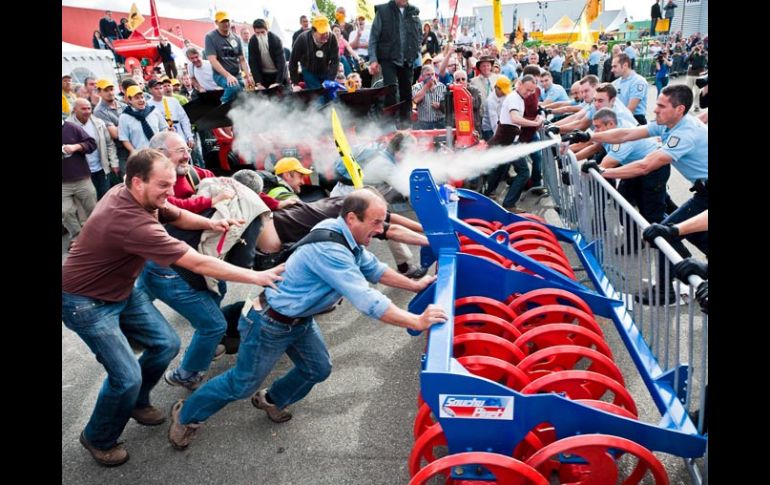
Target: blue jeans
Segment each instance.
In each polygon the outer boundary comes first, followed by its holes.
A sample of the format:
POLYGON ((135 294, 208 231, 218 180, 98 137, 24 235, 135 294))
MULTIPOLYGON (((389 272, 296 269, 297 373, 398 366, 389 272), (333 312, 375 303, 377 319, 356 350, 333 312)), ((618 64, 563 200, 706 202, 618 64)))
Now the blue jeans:
MULTIPOLYGON (((529 154, 529 156, 532 161, 532 165, 531 176, 532 186, 542 186, 542 149, 537 151, 529 154)), ((539 133, 536 132, 530 142, 530 143, 540 141, 539 133)))
POLYGON ((220 296, 210 290, 195 290, 172 268, 159 266, 149 260, 136 285, 148 293, 150 297, 159 299, 187 319, 196 330, 181 363, 181 368, 189 372, 203 372, 207 370, 215 354, 216 349, 227 329, 227 322, 220 308, 221 301, 226 291, 225 281, 219 281, 220 296))
POLYGON ((665 76, 664 78, 656 77, 655 83, 657 91, 657 95, 659 96, 663 88, 667 86, 669 83, 669 76, 665 76))
POLYGON ((107 372, 107 377, 100 390, 94 410, 84 431, 85 438, 97 448, 104 450, 114 447, 130 417, 131 411, 136 408, 143 408, 150 405, 149 393, 180 349, 180 339, 143 290, 134 287, 129 299, 119 302, 108 302, 78 295, 62 292, 62 320, 65 326, 77 333, 95 355, 107 372), (133 339, 145 349, 138 361, 127 339, 133 339))
POLYGON ((502 204, 505 209, 515 205, 517 201, 518 201, 525 186, 530 177, 530 172, 526 157, 514 161, 513 164, 516 174, 512 180, 502 204))
POLYGON ((569 90, 573 82, 573 68, 568 68, 570 69, 563 70, 561 74, 561 84, 565 89, 569 90))
POLYGON ((252 308, 244 318, 243 314, 238 322, 241 341, 235 367, 207 382, 186 400, 179 419, 184 424, 202 422, 231 402, 248 397, 257 390, 264 379, 271 371, 285 351, 295 365, 291 370, 273 383, 267 392, 278 408, 283 408, 305 397, 314 385, 327 379, 332 369, 329 353, 319 328, 314 319, 308 318, 302 323, 290 327, 267 316, 265 311, 257 311, 252 308))
POLYGON ((110 185, 108 180, 107 175, 102 169, 97 172, 91 172, 91 180, 96 190, 97 196, 97 200, 100 200, 105 193, 110 189, 110 185))
POLYGON ((243 90, 245 86, 240 73, 236 76, 238 84, 234 86, 228 86, 226 78, 216 71, 213 74, 213 79, 216 84, 224 89, 224 93, 219 101, 223 104, 232 100, 236 97, 237 93, 243 90))

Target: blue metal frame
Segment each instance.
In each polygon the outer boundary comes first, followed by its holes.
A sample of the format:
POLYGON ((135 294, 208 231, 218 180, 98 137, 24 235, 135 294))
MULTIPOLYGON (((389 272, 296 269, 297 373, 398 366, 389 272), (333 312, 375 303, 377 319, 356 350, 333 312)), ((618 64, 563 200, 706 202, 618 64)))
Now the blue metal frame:
POLYGON ((559 438, 580 434, 601 433, 624 437, 650 449, 688 458, 700 457, 705 453, 707 438, 700 435, 686 413, 677 392, 681 385, 673 385, 671 372, 663 373, 621 301, 613 298, 616 293, 609 283, 595 257, 591 247, 579 233, 548 225, 560 241, 572 243, 600 294, 591 290, 510 248, 507 237, 500 244, 495 233, 488 237, 460 219, 472 217, 499 221, 505 224, 526 219, 506 211, 489 199, 477 193, 445 186, 437 189, 428 170, 417 169, 411 175, 411 201, 430 243, 431 253, 428 257, 438 261, 437 282, 410 301, 409 310, 418 313, 432 302, 447 310, 448 322, 431 327, 421 375, 421 394, 440 423, 446 436, 450 453, 470 451, 490 451, 510 456, 515 446, 536 426, 544 422, 554 424, 559 438), (523 292, 546 287, 565 289, 584 299, 594 313, 612 319, 664 418, 658 426, 622 417, 574 402, 555 394, 524 395, 496 382, 471 374, 453 358, 454 299, 472 295, 485 296, 500 300, 515 292, 523 292), (512 419, 461 418, 441 416, 440 394, 459 396, 494 396, 513 406, 512 419), (459 243, 456 233, 466 235, 474 241, 531 270, 543 278, 507 269, 480 257, 459 253, 459 243))

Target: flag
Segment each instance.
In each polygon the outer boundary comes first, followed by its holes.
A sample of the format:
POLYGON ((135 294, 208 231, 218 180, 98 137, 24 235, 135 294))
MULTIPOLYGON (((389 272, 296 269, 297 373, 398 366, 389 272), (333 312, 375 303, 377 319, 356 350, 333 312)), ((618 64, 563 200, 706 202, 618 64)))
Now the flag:
POLYGON ((144 22, 144 18, 139 11, 135 3, 133 3, 130 9, 130 14, 128 22, 128 26, 132 31, 136 30, 138 26, 144 22))
POLYGON ((502 20, 502 9, 501 0, 493 0, 493 15, 494 37, 495 43, 500 50, 505 42, 503 31, 502 20))
POLYGON ((311 0, 311 18, 315 18, 319 16, 323 15, 317 5, 315 0, 311 0))
POLYGON ((364 16, 368 22, 373 22, 374 18, 374 7, 370 0, 357 0, 357 16, 364 16))
POLYGON ((592 23, 599 15, 602 8, 602 0, 588 0, 586 7, 586 20, 588 24, 592 23))
POLYGON ((455 40, 456 38, 456 32, 459 22, 459 18, 457 13, 457 9, 459 4, 459 0, 449 0, 449 4, 450 8, 453 12, 453 15, 449 30, 450 39, 455 40))
POLYGON ((160 32, 159 19, 155 3, 155 0, 150 0, 151 17, 152 33, 152 37, 160 37, 160 32))

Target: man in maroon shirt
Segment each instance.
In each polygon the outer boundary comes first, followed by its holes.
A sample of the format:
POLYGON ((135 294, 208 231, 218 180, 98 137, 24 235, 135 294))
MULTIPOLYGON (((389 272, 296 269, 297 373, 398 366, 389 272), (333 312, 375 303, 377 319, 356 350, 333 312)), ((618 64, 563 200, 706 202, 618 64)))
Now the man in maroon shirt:
POLYGON ((212 257, 201 255, 184 243, 168 235, 160 222, 168 222, 180 228, 226 230, 233 221, 224 220, 214 221, 166 204, 176 181, 174 166, 161 152, 151 149, 142 149, 133 153, 127 161, 126 182, 111 189, 96 206, 62 268, 62 319, 91 349, 108 374, 88 423, 80 436, 80 442, 99 464, 116 467, 129 459, 128 453, 118 439, 130 417, 144 425, 159 425, 165 420, 164 413, 150 404, 149 394, 179 349, 180 339, 159 311, 154 307, 145 291, 133 285, 147 259, 163 265, 176 264, 191 271, 219 279, 268 286, 281 279, 282 266, 263 272, 256 272, 234 266, 212 257), (129 336, 145 349, 138 362, 128 342, 129 336))

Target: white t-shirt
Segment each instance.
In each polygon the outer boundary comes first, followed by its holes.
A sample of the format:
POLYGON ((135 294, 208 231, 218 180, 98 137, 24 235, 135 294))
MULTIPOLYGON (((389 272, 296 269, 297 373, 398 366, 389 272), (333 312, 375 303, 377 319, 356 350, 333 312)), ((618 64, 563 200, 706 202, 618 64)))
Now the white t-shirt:
MULTIPOLYGON (((370 26, 366 25, 358 38, 359 43, 367 45, 364 47, 360 47, 355 49, 356 53, 360 56, 368 56, 368 44, 371 30, 370 26)), ((350 41, 351 43, 357 38, 358 34, 357 28, 350 33, 350 41)))
POLYGON ((203 89, 207 91, 210 91, 222 89, 213 81, 213 68, 208 60, 202 60, 202 67, 197 67, 191 63, 189 65, 189 73, 191 77, 195 78, 203 89))
POLYGON ((510 114, 510 110, 516 110, 522 117, 525 109, 524 100, 515 90, 504 98, 501 104, 499 120, 500 124, 512 125, 520 127, 520 126, 512 122, 510 114))

